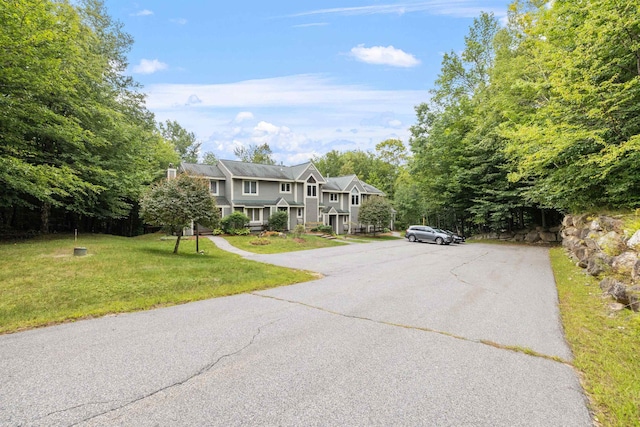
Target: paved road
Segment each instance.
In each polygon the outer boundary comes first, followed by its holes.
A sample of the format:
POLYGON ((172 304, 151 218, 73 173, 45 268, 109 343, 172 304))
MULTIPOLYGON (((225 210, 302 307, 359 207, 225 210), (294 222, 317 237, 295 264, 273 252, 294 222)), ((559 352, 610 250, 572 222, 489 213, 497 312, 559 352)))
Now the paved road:
POLYGON ((322 272, 324 277, 313 282, 151 311, 101 318, 0 337, 0 425, 56 426, 255 425, 350 426, 363 425, 394 426, 588 426, 592 424, 576 374, 569 365, 549 358, 571 359, 558 318, 556 293, 546 249, 476 244, 445 247, 397 240, 277 255, 250 255, 254 260, 322 272), (523 354, 517 348, 531 348, 538 356, 523 354))

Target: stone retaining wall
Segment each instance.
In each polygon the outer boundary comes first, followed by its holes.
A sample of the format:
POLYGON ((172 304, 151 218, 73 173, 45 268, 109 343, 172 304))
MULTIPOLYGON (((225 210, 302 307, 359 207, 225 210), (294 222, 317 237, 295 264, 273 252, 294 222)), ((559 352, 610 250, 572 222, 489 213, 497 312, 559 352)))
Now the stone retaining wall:
POLYGON ((561 234, 560 236, 561 226, 546 229, 542 227, 537 227, 534 229, 519 230, 511 232, 506 231, 500 232, 494 232, 475 235, 470 239, 479 240, 487 239, 494 240, 498 240, 520 242, 524 242, 536 244, 542 244, 555 243, 561 241, 561 234))
POLYGON ((622 220, 608 216, 568 215, 563 220, 561 233, 562 243, 579 266, 586 269, 587 273, 602 279, 600 283, 601 289, 615 298, 618 303, 611 308, 629 308, 635 311, 640 310, 640 229, 631 236, 624 229, 622 220))

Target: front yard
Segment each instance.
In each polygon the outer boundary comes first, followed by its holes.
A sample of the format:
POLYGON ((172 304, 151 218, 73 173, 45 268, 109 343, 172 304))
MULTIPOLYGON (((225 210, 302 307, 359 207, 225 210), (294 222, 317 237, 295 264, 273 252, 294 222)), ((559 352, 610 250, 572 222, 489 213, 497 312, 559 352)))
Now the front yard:
POLYGON ((155 234, 131 238, 103 235, 82 235, 76 244, 71 236, 59 236, 48 238, 40 238, 18 243, 0 243, 0 334, 72 320, 147 309, 307 281, 316 278, 311 273, 253 262, 218 249, 208 239, 200 238, 200 248, 205 254, 196 254, 194 240, 181 241, 179 255, 172 255, 174 240, 161 240, 161 235, 155 234), (87 247, 89 255, 81 257, 73 256, 74 245, 87 247))

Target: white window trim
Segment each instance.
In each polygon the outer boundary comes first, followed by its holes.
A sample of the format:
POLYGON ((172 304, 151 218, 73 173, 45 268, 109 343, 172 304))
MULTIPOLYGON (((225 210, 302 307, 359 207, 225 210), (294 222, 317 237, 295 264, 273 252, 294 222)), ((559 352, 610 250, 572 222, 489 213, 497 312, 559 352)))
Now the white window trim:
POLYGON ((310 198, 317 198, 318 196, 318 185, 316 184, 311 184, 307 183, 306 186, 306 188, 305 197, 310 198), (309 195, 310 191, 309 192, 309 188, 313 188, 312 192, 311 190, 312 195, 309 195))
POLYGON ((355 189, 350 192, 351 200, 350 198, 351 206, 360 206, 361 200, 361 195, 359 191, 356 190, 358 189, 353 188, 355 189), (353 203, 354 196, 357 196, 357 203, 353 203))
POLYGON ((336 193, 329 193, 329 196, 330 202, 338 202, 339 200, 338 194, 336 193))
POLYGON ((243 180, 242 183, 242 195, 245 196, 258 196, 259 194, 259 181, 255 180, 243 180), (247 182, 255 182, 256 186, 256 192, 254 193, 246 193, 245 190, 245 183, 247 182))
POLYGON ((245 208, 244 211, 245 215, 249 217, 251 225, 252 224, 262 223, 263 213, 263 209, 261 208, 245 208), (251 219, 251 215, 249 215, 249 210, 258 210, 258 219, 256 220, 251 219))
POLYGON ((211 194, 218 197, 219 193, 220 182, 217 180, 210 179, 209 182, 209 186, 210 194, 211 194), (214 192, 211 191, 211 184, 214 183, 216 184, 216 191, 214 192))
POLYGON ((297 218, 303 218, 304 213, 303 208, 297 208, 297 218))
POLYGON ((291 194, 292 192, 292 186, 290 182, 280 182, 280 188, 279 186, 280 191, 278 191, 282 194, 291 194), (284 186, 288 186, 289 188, 289 190, 288 191, 284 190, 283 192, 282 187, 284 186))

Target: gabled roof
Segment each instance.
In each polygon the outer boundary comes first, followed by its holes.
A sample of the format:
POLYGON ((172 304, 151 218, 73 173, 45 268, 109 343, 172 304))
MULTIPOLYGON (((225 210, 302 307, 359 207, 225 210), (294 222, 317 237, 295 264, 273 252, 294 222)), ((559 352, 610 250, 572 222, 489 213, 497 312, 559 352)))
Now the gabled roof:
POLYGON ((283 180, 294 181, 310 164, 310 162, 295 166, 273 165, 260 164, 229 160, 218 160, 233 176, 240 177, 260 178, 264 179, 283 180))
POLYGON ((361 182, 365 190, 368 194, 373 194, 384 195, 384 192, 383 192, 375 187, 362 181, 361 182))
POLYGON ((181 171, 190 174, 203 176, 215 178, 220 178, 224 179, 226 177, 224 175, 216 165, 198 164, 182 162, 180 166, 181 171))
POLYGON ((349 185, 354 179, 357 179, 356 175, 349 175, 345 176, 326 178, 326 183, 323 188, 323 191, 329 190, 336 191, 346 192, 349 185))

